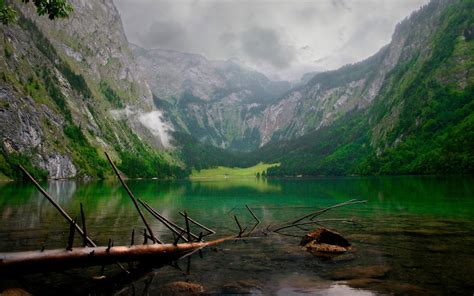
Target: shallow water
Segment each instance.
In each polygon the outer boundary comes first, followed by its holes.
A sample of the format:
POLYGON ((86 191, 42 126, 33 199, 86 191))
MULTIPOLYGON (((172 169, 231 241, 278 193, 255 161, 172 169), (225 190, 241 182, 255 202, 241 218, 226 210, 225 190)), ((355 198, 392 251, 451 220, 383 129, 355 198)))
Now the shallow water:
MULTIPOLYGON (((299 247, 299 238, 279 235, 262 236, 237 242, 232 241, 204 250, 202 260, 198 254, 178 262, 178 266, 151 267, 135 266, 131 276, 123 276, 116 266, 105 267, 106 280, 93 280, 93 276, 101 274, 100 267, 30 275, 3 277, 0 281, 0 290, 12 287, 19 287, 36 294, 100 294, 125 295, 160 294, 170 282, 187 281, 203 285, 207 294, 335 295, 414 294, 451 294, 472 295, 474 289, 474 179, 470 177, 391 177, 369 178, 350 177, 345 178, 297 179, 289 180, 233 179, 186 181, 128 180, 128 184, 134 193, 164 215, 184 224, 178 211, 186 210, 191 217, 216 230, 216 237, 237 233, 237 228, 232 215, 237 216, 242 224, 250 228, 254 221, 244 205, 249 205, 264 224, 283 222, 321 208, 353 198, 366 199, 368 203, 335 209, 324 214, 321 218, 357 218, 357 225, 329 222, 324 225, 341 233, 353 244, 350 253, 330 259, 316 258, 299 247)), ((0 252, 66 247, 68 226, 50 204, 28 183, 0 183, 0 252)), ((42 184, 73 217, 79 215, 79 205, 83 202, 88 222, 88 231, 95 241, 105 245, 110 237, 116 245, 129 244, 132 227, 138 232, 143 226, 130 200, 116 180, 94 182, 52 181, 42 184)), ((158 222, 149 217, 152 227, 163 241, 173 242, 172 235, 158 222)), ((291 235, 302 235, 305 231, 291 230, 291 235)))

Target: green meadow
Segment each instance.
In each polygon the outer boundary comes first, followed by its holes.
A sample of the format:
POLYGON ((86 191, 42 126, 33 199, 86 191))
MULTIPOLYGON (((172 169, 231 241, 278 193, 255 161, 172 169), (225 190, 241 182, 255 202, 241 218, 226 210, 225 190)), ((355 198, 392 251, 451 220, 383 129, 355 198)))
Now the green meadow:
POLYGON ((244 168, 219 166, 214 168, 198 170, 193 170, 191 176, 189 176, 193 179, 198 178, 220 178, 243 177, 254 177, 258 174, 262 175, 262 173, 266 172, 268 168, 281 165, 280 163, 266 164, 261 162, 251 167, 244 168))

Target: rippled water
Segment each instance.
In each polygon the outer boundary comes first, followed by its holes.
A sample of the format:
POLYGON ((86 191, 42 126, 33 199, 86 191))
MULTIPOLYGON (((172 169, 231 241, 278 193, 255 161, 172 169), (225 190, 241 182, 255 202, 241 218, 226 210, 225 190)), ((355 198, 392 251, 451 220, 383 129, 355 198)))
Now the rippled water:
MULTIPOLYGON (((171 282, 186 281, 203 285, 206 294, 342 295, 405 294, 459 294, 472 295, 474 289, 474 179, 469 177, 397 177, 363 178, 352 177, 290 180, 234 179, 187 181, 128 180, 129 185, 134 193, 164 215, 183 224, 183 220, 178 211, 186 210, 191 217, 216 230, 216 237, 237 233, 233 215, 237 215, 243 225, 251 227, 253 219, 244 206, 249 205, 264 224, 283 222, 320 208, 354 198, 369 200, 367 204, 348 206, 325 213, 321 218, 357 218, 357 225, 328 222, 326 226, 339 232, 351 242, 353 247, 349 253, 332 259, 316 258, 299 247, 299 237, 272 235, 240 241, 232 241, 204 250, 202 260, 198 254, 178 262, 178 266, 148 267, 134 265, 132 275, 124 276, 116 266, 105 267, 106 279, 98 280, 92 277, 102 274, 100 267, 18 276, 3 276, 0 282, 0 290, 17 286, 35 294, 91 294, 152 295, 169 292, 165 287, 171 282)), ((66 247, 68 226, 49 203, 28 183, 0 183, 0 252, 66 247)), ((129 198, 116 180, 98 182, 52 181, 42 184, 72 216, 78 216, 80 203, 84 204, 90 236, 101 244, 106 244, 110 237, 116 245, 128 244, 133 227, 138 232, 143 226, 129 198)), ((173 242, 172 235, 157 221, 147 216, 162 241, 173 242)), ((305 230, 291 230, 291 235, 303 235, 305 230)))

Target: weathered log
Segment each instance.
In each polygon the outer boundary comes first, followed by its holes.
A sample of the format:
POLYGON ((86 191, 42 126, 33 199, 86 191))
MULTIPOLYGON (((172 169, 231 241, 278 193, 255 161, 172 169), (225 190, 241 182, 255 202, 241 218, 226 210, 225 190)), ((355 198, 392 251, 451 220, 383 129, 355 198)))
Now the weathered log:
POLYGON ((125 262, 136 261, 155 262, 158 264, 164 264, 176 260, 190 252, 220 243, 235 238, 235 236, 231 236, 207 242, 197 242, 177 244, 178 245, 168 244, 138 245, 130 246, 113 246, 111 243, 107 246, 74 248, 73 250, 57 249, 53 250, 0 253, 0 273, 20 272, 25 273, 38 271, 55 270, 68 268, 106 265, 115 263, 118 261, 125 262))

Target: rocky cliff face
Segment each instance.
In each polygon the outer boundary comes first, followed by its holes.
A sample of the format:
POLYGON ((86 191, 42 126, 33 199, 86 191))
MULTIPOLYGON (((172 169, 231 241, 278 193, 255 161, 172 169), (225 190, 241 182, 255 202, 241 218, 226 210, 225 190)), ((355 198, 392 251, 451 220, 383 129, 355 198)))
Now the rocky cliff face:
POLYGON ((37 16, 32 5, 17 4, 21 17, 17 24, 6 26, 0 25, 1 38, 0 47, 3 56, 0 62, 0 130, 3 149, 0 159, 0 169, 5 172, 12 168, 14 160, 28 163, 43 170, 52 178, 66 178, 78 176, 96 176, 94 162, 103 160, 101 151, 106 150, 117 157, 122 150, 151 151, 169 146, 169 136, 170 124, 164 122, 162 114, 153 103, 151 92, 134 59, 123 31, 121 20, 112 0, 98 1, 73 0, 74 12, 68 19, 51 21, 46 17, 37 16))
POLYGON ((259 131, 256 124, 258 120, 253 115, 266 107, 274 100, 290 89, 290 83, 282 81, 278 82, 272 81, 262 74, 241 64, 237 60, 219 61, 210 61, 200 55, 155 49, 144 49, 134 45, 133 52, 155 96, 155 102, 160 108, 164 108, 168 117, 177 129, 191 134, 202 141, 211 143, 219 147, 245 150, 256 149, 260 143, 259 131))
POLYGON ((34 9, 31 5, 19 6, 26 17, 34 22, 63 58, 67 59, 71 66, 87 78, 94 79, 98 85, 102 79, 107 81, 113 89, 124 94, 124 99, 133 101, 144 106, 151 105, 151 93, 147 84, 142 77, 132 56, 123 29, 120 16, 112 0, 96 1, 73 0, 69 2, 74 5, 74 12, 69 18, 52 21, 44 17, 37 16, 34 9))

